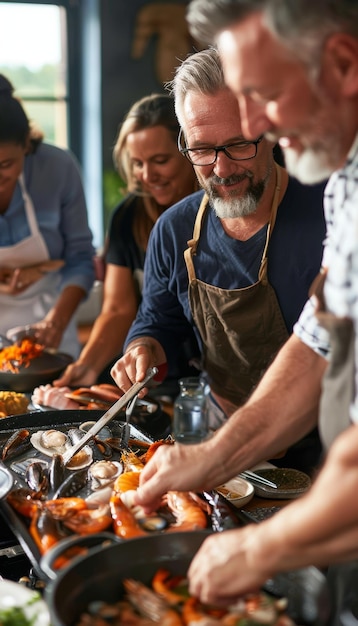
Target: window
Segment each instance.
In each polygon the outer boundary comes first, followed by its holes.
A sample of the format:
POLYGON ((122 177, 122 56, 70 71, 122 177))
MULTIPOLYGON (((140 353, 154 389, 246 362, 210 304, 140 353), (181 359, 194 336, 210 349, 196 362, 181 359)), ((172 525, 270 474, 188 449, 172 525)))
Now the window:
POLYGON ((16 94, 21 100, 29 118, 38 125, 45 134, 46 140, 62 147, 69 147, 67 110, 68 102, 67 52, 67 40, 66 13, 64 7, 52 5, 5 2, 0 2, 0 71, 12 82, 16 94))
POLYGON ((78 159, 82 167, 90 225, 93 233, 95 247, 101 247, 103 243, 102 151, 101 122, 100 19, 99 0, 24 0, 19 2, 15 0, 4 2, 0 0, 0 72, 9 78, 15 89, 15 94, 20 98, 29 118, 43 130, 46 141, 71 149, 78 159))

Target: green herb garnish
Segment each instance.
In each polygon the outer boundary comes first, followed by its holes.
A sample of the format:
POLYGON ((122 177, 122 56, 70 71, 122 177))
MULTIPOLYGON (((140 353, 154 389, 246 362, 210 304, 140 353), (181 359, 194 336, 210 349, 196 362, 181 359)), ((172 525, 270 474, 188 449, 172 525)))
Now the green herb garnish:
POLYGON ((6 609, 0 609, 0 626, 33 626, 36 620, 36 614, 33 618, 28 618, 24 611, 24 607, 32 605, 39 601, 41 597, 40 594, 36 594, 22 607, 10 607, 6 609))

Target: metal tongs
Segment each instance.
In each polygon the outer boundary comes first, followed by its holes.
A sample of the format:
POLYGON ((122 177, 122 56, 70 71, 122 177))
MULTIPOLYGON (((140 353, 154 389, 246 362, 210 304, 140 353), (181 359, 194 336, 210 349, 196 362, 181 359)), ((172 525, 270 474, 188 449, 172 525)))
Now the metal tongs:
POLYGON ((128 446, 130 435, 131 428, 129 421, 135 407, 138 398, 138 394, 136 394, 133 399, 128 402, 125 413, 125 422, 122 428, 121 435, 122 446, 128 446))
POLYGON ((276 489, 278 488, 277 484, 259 475, 252 471, 248 470, 241 472, 240 476, 245 479, 251 482, 271 487, 272 488, 276 489))
POLYGON ((62 455, 63 462, 65 466, 67 465, 76 453, 80 450, 106 425, 132 400, 138 395, 138 394, 158 372, 157 367, 148 368, 146 376, 143 381, 136 383, 126 392, 123 395, 120 399, 116 401, 79 441, 62 455))

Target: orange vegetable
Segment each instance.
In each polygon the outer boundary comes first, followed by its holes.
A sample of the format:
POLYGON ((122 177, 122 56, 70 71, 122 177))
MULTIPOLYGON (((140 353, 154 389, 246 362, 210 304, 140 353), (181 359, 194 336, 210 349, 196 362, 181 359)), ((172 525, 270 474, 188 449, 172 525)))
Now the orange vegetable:
POLYGON ((19 373, 19 367, 28 367, 31 361, 42 354, 44 349, 44 346, 31 340, 32 339, 25 338, 20 342, 4 348, 0 352, 0 371, 7 372, 19 373))

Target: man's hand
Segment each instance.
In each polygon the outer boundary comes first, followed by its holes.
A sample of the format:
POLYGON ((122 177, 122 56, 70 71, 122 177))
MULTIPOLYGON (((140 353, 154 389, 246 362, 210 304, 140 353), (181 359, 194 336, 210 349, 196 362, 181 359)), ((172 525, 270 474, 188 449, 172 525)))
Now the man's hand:
POLYGON ((201 491, 207 487, 213 487, 207 484, 208 466, 211 456, 205 443, 197 445, 183 445, 176 443, 170 446, 163 445, 158 448, 153 456, 145 466, 140 474, 140 485, 136 493, 136 502, 142 506, 148 512, 155 511, 160 503, 162 497, 168 490, 189 491, 201 491))
MULTIPOLYGON (((161 375, 160 381, 165 377, 166 371, 166 356, 159 342, 149 337, 142 337, 134 340, 128 347, 124 356, 115 363, 111 370, 111 374, 118 387, 125 393, 134 383, 143 381, 149 368, 157 367, 159 371, 158 375, 154 380, 159 383, 159 376, 161 375)), ((148 388, 144 387, 138 394, 140 398, 144 397, 148 392, 148 388)))
POLYGON ((258 591, 264 582, 270 577, 271 573, 265 567, 265 563, 260 564, 260 568, 250 566, 250 553, 252 544, 255 540, 255 536, 258 532, 258 528, 251 524, 244 529, 232 530, 214 534, 206 539, 192 561, 188 573, 190 593, 206 604, 223 605, 233 604, 241 595, 258 591))
POLYGON ((54 321, 44 319, 31 325, 31 329, 33 329, 35 339, 46 347, 49 348, 57 349, 61 342, 64 330, 65 329, 54 321))
POLYGON ((78 387, 83 386, 88 387, 96 383, 98 375, 89 365, 76 361, 68 366, 65 371, 59 379, 53 381, 53 386, 58 387, 67 386, 74 387, 78 387))

